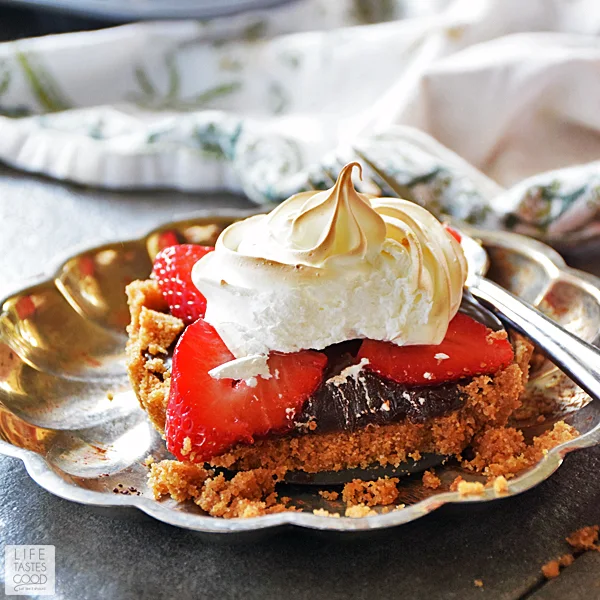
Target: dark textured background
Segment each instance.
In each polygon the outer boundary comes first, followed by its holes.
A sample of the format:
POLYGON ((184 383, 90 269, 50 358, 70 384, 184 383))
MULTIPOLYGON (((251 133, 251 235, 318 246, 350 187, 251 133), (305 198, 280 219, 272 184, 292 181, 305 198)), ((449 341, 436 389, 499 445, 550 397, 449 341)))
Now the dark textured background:
MULTIPOLYGON (((520 496, 486 504, 444 508, 416 522, 371 537, 345 538, 288 530, 271 537, 234 545, 222 538, 207 539, 140 517, 118 519, 54 497, 31 482, 19 460, 0 457, 0 542, 7 544, 52 544, 56 546, 57 596, 69 600, 155 598, 241 598, 245 599, 392 598, 421 600, 518 599, 545 600, 600 599, 600 552, 583 555, 556 580, 546 584, 539 571, 542 564, 568 550, 564 537, 579 527, 600 522, 600 446, 569 455, 558 473, 535 489, 520 496), (483 579, 484 589, 475 587, 474 579, 483 579)), ((92 245, 108 239, 134 236, 160 222, 197 210, 218 206, 249 207, 248 201, 228 195, 200 196, 170 192, 152 193, 118 193, 89 190, 22 174, 0 166, 0 295, 26 278, 43 270, 47 264, 76 244, 92 245)), ((0 39, 94 27, 100 23, 0 7, 0 39)), ((599 257, 587 257, 587 265, 600 265, 599 257)))

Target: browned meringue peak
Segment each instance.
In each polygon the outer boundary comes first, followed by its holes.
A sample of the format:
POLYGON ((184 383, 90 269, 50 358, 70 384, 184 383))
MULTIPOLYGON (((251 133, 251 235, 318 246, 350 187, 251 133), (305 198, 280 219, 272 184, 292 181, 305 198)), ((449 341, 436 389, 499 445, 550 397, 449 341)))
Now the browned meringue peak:
POLYGON ((238 252, 283 263, 320 267, 333 260, 372 258, 378 254, 386 235, 386 226, 381 217, 371 208, 368 196, 358 193, 353 185, 351 175, 354 167, 358 167, 362 176, 362 166, 354 161, 342 169, 334 186, 329 190, 318 192, 304 192, 293 196, 272 211, 263 224, 263 236, 243 239, 238 248, 238 252))

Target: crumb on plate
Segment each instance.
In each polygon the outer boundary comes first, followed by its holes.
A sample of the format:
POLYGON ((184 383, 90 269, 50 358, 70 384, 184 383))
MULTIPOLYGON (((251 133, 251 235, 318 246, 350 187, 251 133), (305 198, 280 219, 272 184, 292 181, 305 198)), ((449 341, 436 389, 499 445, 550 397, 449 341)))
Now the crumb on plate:
POLYGON ((276 482, 283 478, 284 472, 265 469, 258 469, 238 473, 228 480, 221 474, 215 475, 214 471, 206 469, 198 465, 171 460, 165 460, 151 464, 148 482, 156 500, 166 495, 179 502, 191 500, 212 516, 227 518, 246 518, 286 511, 295 511, 296 507, 287 507, 280 503, 275 488, 276 482))
POLYGON ((571 535, 566 538, 567 543, 576 551, 596 550, 600 549, 596 542, 598 541, 599 531, 599 526, 597 525, 580 528, 571 534, 571 535))
POLYGON ((504 476, 500 475, 493 479, 493 488, 497 496, 503 495, 507 495, 509 492, 508 481, 504 476))
POLYGON ((342 499, 348 505, 383 506, 393 504, 397 499, 399 494, 397 486, 399 479, 386 477, 373 481, 364 481, 356 478, 352 482, 345 484, 342 493, 342 499))
POLYGON ((319 516, 323 516, 333 518, 339 518, 340 514, 336 512, 335 513, 331 512, 330 512, 325 509, 319 508, 321 509, 316 509, 312 511, 315 515, 319 516))
POLYGON ((332 501, 336 501, 339 497, 339 493, 335 491, 320 490, 319 492, 318 492, 320 496, 326 500, 332 501))
POLYGON ((347 507, 345 511, 345 517, 358 518, 365 517, 379 514, 368 506, 364 504, 358 504, 356 505, 352 505, 347 507))
POLYGON ((435 475, 435 471, 432 469, 430 470, 426 470, 423 474, 422 479, 423 487, 435 490, 441 486, 441 482, 440 478, 435 475))
POLYGON ((542 566, 541 570, 544 577, 548 579, 552 579, 558 577, 560 573, 560 569, 566 567, 570 565, 574 562, 574 556, 568 553, 556 559, 548 562, 542 566))
POLYGON ((460 496, 464 497, 469 496, 481 496, 485 491, 484 485, 480 482, 472 482, 463 480, 458 483, 457 490, 460 496))

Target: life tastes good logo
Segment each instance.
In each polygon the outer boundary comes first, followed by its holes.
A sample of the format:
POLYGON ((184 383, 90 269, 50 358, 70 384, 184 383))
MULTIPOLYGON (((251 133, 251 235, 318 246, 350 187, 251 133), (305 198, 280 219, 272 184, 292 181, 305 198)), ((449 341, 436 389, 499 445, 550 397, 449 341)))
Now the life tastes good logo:
POLYGON ((34 595, 38 596, 55 594, 55 545, 6 545, 5 550, 5 595, 34 595))

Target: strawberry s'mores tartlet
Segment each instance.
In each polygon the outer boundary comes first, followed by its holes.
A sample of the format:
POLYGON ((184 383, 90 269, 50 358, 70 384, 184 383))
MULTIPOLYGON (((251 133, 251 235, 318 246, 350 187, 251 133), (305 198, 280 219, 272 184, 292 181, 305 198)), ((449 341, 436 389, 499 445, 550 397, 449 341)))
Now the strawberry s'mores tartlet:
POLYGON ((152 279, 131 283, 128 290, 132 319, 129 329, 128 368, 138 399, 156 428, 165 436, 168 450, 182 463, 244 471, 260 468, 313 473, 379 465, 397 465, 422 453, 457 455, 479 434, 492 427, 504 426, 519 402, 527 370, 529 348, 509 338, 484 312, 469 308, 462 299, 467 267, 459 239, 424 208, 402 199, 373 197, 357 192, 351 181, 352 163, 342 170, 335 185, 327 191, 298 193, 268 213, 234 223, 221 233, 214 248, 186 245, 167 247, 156 258, 152 279))

